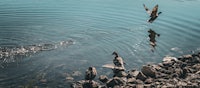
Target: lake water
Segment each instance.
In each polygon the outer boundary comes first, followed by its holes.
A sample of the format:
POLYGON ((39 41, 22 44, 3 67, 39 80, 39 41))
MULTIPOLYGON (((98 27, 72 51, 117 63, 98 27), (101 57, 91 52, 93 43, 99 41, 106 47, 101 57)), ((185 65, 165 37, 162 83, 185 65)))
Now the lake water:
POLYGON ((1 0, 0 3, 0 50, 1 55, 0 62, 0 87, 5 88, 20 88, 24 86, 32 85, 33 86, 56 88, 69 86, 69 83, 65 79, 65 77, 70 76, 74 77, 74 80, 83 79, 84 71, 90 66, 95 66, 97 69, 99 74, 110 74, 111 70, 109 69, 102 68, 102 65, 111 63, 114 57, 111 55, 113 51, 117 51, 127 64, 125 66, 128 70, 134 68, 139 68, 143 65, 149 63, 156 63, 161 62, 163 57, 168 55, 171 56, 176 56, 198 52, 200 51, 200 10, 199 12, 200 4, 200 0, 117 0, 1 0), (142 4, 144 4, 151 9, 157 4, 159 5, 159 10, 163 13, 152 23, 148 23, 149 16, 145 11, 142 4), (160 37, 156 37, 157 45, 152 53, 152 47, 149 44, 148 31, 150 28, 160 35, 160 37), (39 81, 46 78, 47 82, 43 84, 39 81), (72 73, 79 73, 80 70, 81 74, 77 76, 72 73))

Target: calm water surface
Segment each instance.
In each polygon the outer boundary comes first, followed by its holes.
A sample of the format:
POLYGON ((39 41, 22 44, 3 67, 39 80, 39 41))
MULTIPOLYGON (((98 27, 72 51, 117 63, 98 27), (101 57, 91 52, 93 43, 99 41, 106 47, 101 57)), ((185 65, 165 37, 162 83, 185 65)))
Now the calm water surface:
POLYGON ((127 64, 126 69, 137 68, 147 63, 154 63, 161 62, 163 57, 167 55, 176 56, 194 53, 200 51, 200 18, 199 16, 200 0, 166 0, 168 1, 161 0, 120 0, 1 0, 0 3, 0 50, 1 55, 0 62, 0 87, 7 88, 15 88, 30 85, 34 86, 55 88, 56 87, 67 87, 68 83, 65 79, 65 77, 70 76, 74 72, 80 71, 82 74, 72 76, 77 80, 82 79, 85 70, 90 66, 95 66, 97 69, 99 74, 109 74, 110 69, 107 69, 100 67, 104 64, 112 63, 113 56, 111 55, 113 51, 117 51, 127 64), (162 13, 152 24, 147 23, 148 15, 145 11, 142 5, 144 3, 147 7, 152 8, 157 4, 159 4, 159 9, 162 13), (160 34, 161 36, 156 38, 157 45, 153 53, 151 50, 151 46, 149 45, 148 32, 149 28, 160 34), (38 81, 42 79, 46 79, 48 83, 42 84, 38 81))

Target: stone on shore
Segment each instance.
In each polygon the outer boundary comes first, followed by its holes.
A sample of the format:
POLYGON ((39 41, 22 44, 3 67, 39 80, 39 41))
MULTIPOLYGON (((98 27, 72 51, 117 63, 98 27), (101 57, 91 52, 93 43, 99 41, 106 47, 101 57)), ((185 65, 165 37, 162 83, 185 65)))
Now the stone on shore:
POLYGON ((200 88, 200 53, 196 54, 190 55, 184 55, 178 58, 172 57, 165 57, 161 63, 149 65, 144 65, 141 69, 141 71, 133 70, 128 71, 128 72, 119 68, 114 68, 113 70, 114 76, 110 78, 104 75, 100 75, 99 80, 103 83, 99 83, 95 81, 90 82, 89 80, 85 80, 79 81, 75 83, 74 84, 72 88, 98 88, 96 87, 103 88, 200 88))
POLYGON ((148 77, 150 77, 155 78, 156 72, 154 68, 153 69, 151 65, 148 66, 143 66, 141 70, 143 74, 147 76, 148 77))

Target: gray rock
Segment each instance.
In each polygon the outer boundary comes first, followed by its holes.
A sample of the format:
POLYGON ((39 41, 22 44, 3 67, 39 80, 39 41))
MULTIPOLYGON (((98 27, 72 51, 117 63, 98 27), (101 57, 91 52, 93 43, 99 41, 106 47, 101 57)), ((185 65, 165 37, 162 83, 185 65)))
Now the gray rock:
POLYGON ((108 77, 104 75, 100 75, 99 80, 103 83, 109 82, 108 81, 108 77))
POLYGON ((151 84, 153 81, 153 79, 151 78, 149 78, 145 80, 144 83, 147 84, 151 84))
POLYGON ((144 88, 155 88, 150 84, 144 84, 144 88))
POLYGON ((136 88, 136 84, 128 84, 124 87, 127 88, 136 88))
POLYGON ((121 86, 124 85, 125 85, 125 81, 118 77, 114 77, 113 79, 109 80, 107 84, 106 83, 107 87, 111 87, 112 88, 117 85, 121 86))
POLYGON ((136 84, 144 84, 142 80, 138 79, 136 80, 136 84))
POLYGON ((135 70, 130 70, 132 71, 128 71, 127 79, 128 78, 136 77, 139 73, 139 71, 135 70))
POLYGON ((155 72, 155 68, 154 70, 151 66, 143 66, 141 70, 143 74, 147 76, 148 77, 150 77, 155 78, 156 70, 155 72))
POLYGON ((94 81, 85 81, 82 85, 83 88, 98 88, 99 84, 98 82, 94 81))
POLYGON ((144 81, 148 78, 141 72, 140 71, 136 77, 136 79, 140 79, 140 80, 144 81))
POLYGON ((173 73, 179 77, 182 77, 183 73, 183 70, 179 68, 177 68, 176 70, 175 68, 175 73, 173 73))
POLYGON ((144 85, 142 84, 138 84, 137 83, 136 88, 144 88, 144 85))
POLYGON ((168 56, 163 58, 163 62, 170 63, 173 61, 177 61, 178 59, 176 57, 172 57, 168 56))
POLYGON ((128 75, 124 72, 126 71, 119 71, 118 73, 114 73, 114 77, 126 77, 128 75))
POLYGON ((127 81, 127 83, 136 84, 136 78, 128 78, 127 81))
POLYGON ((186 82, 180 81, 177 83, 177 86, 186 86, 188 84, 186 82))

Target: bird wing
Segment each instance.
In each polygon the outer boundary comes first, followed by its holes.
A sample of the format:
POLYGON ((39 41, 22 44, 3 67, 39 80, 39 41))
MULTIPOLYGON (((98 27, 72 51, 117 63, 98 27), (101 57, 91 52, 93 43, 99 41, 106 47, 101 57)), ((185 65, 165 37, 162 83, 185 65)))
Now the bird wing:
POLYGON ((114 64, 104 64, 106 65, 102 65, 102 67, 109 68, 113 69, 115 66, 114 64))
POLYGON ((158 9, 158 5, 156 5, 153 9, 151 15, 151 17, 159 16, 157 14, 158 9))
POLYGON ((151 15, 152 12, 144 5, 146 4, 143 4, 143 6, 148 14, 151 15))

